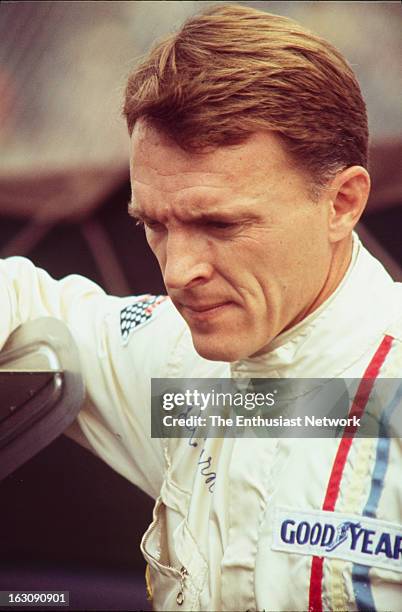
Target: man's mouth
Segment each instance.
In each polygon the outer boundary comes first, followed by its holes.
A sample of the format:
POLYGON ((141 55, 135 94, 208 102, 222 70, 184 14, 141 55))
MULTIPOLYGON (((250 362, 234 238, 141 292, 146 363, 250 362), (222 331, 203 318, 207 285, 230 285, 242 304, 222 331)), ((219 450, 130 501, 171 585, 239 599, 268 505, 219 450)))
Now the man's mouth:
POLYGON ((234 303, 228 301, 222 302, 207 304, 196 304, 180 303, 180 310, 185 318, 189 318, 198 321, 206 320, 216 315, 223 313, 229 306, 234 303))

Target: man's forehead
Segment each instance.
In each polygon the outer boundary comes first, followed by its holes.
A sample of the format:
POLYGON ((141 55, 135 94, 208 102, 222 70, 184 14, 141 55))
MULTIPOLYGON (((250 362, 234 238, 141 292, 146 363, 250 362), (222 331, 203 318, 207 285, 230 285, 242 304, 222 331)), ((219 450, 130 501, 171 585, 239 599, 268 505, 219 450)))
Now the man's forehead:
POLYGON ((143 164, 133 165, 132 178, 132 184, 134 189, 146 188, 166 193, 178 194, 182 192, 197 192, 201 193, 207 189, 212 195, 215 191, 218 195, 222 190, 231 190, 232 186, 231 176, 224 173, 219 173, 197 171, 187 172, 181 171, 177 167, 173 173, 165 172, 161 172, 159 168, 143 164))
POLYGON ((185 151, 163 132, 141 121, 135 126, 131 140, 131 173, 133 181, 156 187, 167 191, 185 189, 197 186, 201 187, 205 186, 218 189, 229 188, 235 184, 239 186, 250 181, 250 177, 261 175, 268 178, 271 172, 276 179, 278 171, 289 167, 289 160, 279 139, 272 134, 263 132, 254 134, 244 143, 234 146, 219 147, 208 152, 194 153, 185 151))
POLYGON ((190 188, 196 185, 200 186, 223 187, 234 178, 234 169, 229 165, 222 162, 222 153, 218 150, 207 153, 190 153, 185 151, 163 133, 151 127, 140 125, 134 129, 131 141, 131 169, 132 179, 141 183, 158 186, 167 191, 190 188))

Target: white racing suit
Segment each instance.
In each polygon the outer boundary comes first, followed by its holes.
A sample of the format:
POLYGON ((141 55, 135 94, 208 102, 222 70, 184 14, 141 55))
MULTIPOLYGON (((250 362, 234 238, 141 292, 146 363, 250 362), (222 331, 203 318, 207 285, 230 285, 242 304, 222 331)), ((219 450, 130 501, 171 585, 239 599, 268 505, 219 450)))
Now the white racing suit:
MULTIPOLYGON (((310 439, 284 438, 210 438, 190 443, 189 439, 151 439, 150 434, 150 377, 318 378, 339 377, 373 380, 379 377, 399 378, 402 371, 402 286, 394 283, 383 268, 355 239, 352 263, 339 288, 323 305, 299 324, 277 337, 264 355, 230 364, 206 361, 195 353, 187 326, 168 299, 145 297, 121 299, 107 296, 94 283, 76 275, 57 282, 23 258, 13 258, 1 263, 1 343, 23 321, 43 316, 59 317, 67 323, 78 344, 87 388, 87 400, 71 435, 92 449, 113 468, 156 499, 153 521, 141 544, 148 566, 155 610, 402 610, 402 444, 399 438, 310 439)), ((370 389, 364 388, 362 402, 368 401, 370 389)))

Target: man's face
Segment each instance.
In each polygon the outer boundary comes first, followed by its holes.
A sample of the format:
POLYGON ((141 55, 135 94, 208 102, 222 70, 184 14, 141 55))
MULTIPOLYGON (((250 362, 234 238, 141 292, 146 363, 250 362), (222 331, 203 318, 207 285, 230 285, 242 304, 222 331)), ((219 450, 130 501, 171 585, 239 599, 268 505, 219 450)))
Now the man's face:
POLYGON ((325 201, 312 201, 309 191, 311 186, 306 175, 292 164, 278 137, 268 132, 255 133, 246 143, 237 146, 220 148, 200 155, 185 152, 162 133, 141 121, 133 132, 131 147, 131 176, 134 213, 144 221, 147 240, 159 263, 168 293, 174 304, 189 326, 196 351, 206 359, 232 361, 262 352, 273 338, 302 319, 322 302, 328 294, 325 290, 329 276, 333 254, 328 234, 329 204, 325 201))

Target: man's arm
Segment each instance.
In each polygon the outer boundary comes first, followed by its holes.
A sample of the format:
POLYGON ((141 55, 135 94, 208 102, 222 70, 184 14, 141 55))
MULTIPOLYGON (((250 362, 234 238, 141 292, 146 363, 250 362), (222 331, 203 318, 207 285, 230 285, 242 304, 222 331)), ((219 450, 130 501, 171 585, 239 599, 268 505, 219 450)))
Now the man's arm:
POLYGON ((0 331, 0 343, 2 347, 11 332, 23 322, 45 316, 56 317, 67 324, 78 346, 82 370, 87 390, 87 396, 76 426, 69 432, 73 437, 93 450, 114 469, 153 496, 157 495, 163 478, 164 462, 161 441, 150 439, 150 382, 152 376, 167 376, 167 363, 175 349, 183 331, 183 323, 168 300, 156 301, 152 298, 118 298, 106 295, 96 284, 81 276, 73 275, 57 281, 24 258, 15 257, 0 262, 0 301, 2 308, 0 331))

